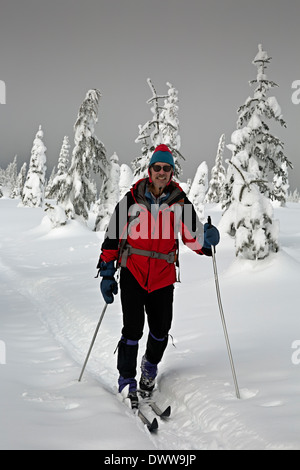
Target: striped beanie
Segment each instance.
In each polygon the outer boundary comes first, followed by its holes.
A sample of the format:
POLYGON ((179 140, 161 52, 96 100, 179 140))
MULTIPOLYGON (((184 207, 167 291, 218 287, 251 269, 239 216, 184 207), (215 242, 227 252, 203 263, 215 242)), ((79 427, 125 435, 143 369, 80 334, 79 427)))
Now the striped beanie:
POLYGON ((171 152, 167 146, 163 144, 161 144, 156 147, 152 156, 150 160, 149 167, 158 162, 160 162, 168 164, 172 166, 174 171, 175 167, 174 160, 171 152))

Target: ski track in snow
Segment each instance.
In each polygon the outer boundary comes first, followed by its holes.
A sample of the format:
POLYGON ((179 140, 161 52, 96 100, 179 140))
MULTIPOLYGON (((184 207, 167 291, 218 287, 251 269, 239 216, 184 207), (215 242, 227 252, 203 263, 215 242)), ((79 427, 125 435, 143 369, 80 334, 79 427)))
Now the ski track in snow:
MULTIPOLYGON (((193 302, 188 301, 195 293, 196 283, 208 294, 197 298, 201 303, 201 311, 216 309, 216 303, 210 259, 196 261, 184 246, 181 251, 182 273, 192 265, 194 272, 185 275, 185 285, 176 290, 175 311, 186 314, 185 321, 178 317, 174 322, 181 328, 176 349, 169 345, 164 360, 159 369, 158 389, 162 392, 156 397, 161 408, 170 404, 172 408, 171 418, 165 422, 159 419, 159 433, 150 435, 139 420, 115 398, 117 377, 116 358, 113 353, 119 339, 121 324, 121 311, 118 298, 108 309, 81 384, 77 380, 103 305, 98 289, 99 280, 93 279, 102 236, 75 225, 73 234, 65 228, 49 232, 44 224, 39 225, 42 217, 36 210, 17 209, 14 201, 0 201, 8 204, 15 215, 33 215, 32 219, 16 221, 6 214, 8 227, 2 231, 0 270, 3 292, 0 299, 12 310, 10 319, 5 318, 4 327, 8 349, 8 364, 0 369, 8 381, 17 381, 13 398, 22 410, 21 416, 26 433, 16 432, 14 426, 19 427, 18 414, 13 409, 11 425, 1 431, 3 448, 80 448, 127 449, 131 448, 168 450, 233 449, 279 449, 300 448, 297 437, 293 440, 269 435, 263 424, 263 416, 256 421, 251 419, 253 400, 260 400, 255 402, 254 411, 263 410, 265 414, 285 407, 284 400, 263 395, 252 379, 253 387, 240 387, 242 400, 236 400, 222 332, 215 338, 214 327, 220 323, 219 317, 206 332, 216 343, 216 356, 207 359, 203 353, 214 351, 207 346, 210 340, 195 327, 195 312, 190 312, 193 302), (16 352, 13 367, 9 365, 10 350, 22 350, 22 361, 16 352), (82 425, 81 431, 76 434, 66 435, 73 421, 74 426, 82 425), (198 279, 193 279, 196 270, 203 262, 204 266, 198 279), (39 424, 45 417, 49 432, 39 424), (197 349, 202 338, 204 343, 203 351, 197 349), (210 370, 215 360, 221 363, 210 370), (10 231, 21 230, 12 237, 10 231), (223 355, 221 361, 217 354, 221 350, 223 355), (24 369, 18 382, 20 368, 24 369), (51 428, 58 432, 52 435, 51 428), (46 435, 37 436, 40 431, 46 435)), ((230 276, 236 273, 235 263, 224 251, 219 267, 220 275, 226 270, 229 284, 230 276)), ((287 244, 286 255, 292 252, 297 241, 297 254, 299 258, 299 242, 288 234, 284 239, 287 244)), ((9 421, 11 410, 8 405, 5 416, 9 421)), ((145 334, 140 346, 140 355, 145 345, 145 334)), ((299 273, 298 261, 292 261, 299 273)), ((206 315, 199 314, 205 322, 206 315)), ((238 322, 235 329, 242 328, 238 322)), ((242 383, 247 383, 243 374, 242 383)))
MULTIPOLYGON (((192 378, 188 378, 182 394, 180 392, 182 377, 172 373, 165 373, 159 384, 162 394, 158 398, 162 408, 171 403, 173 410, 172 418, 168 422, 160 421, 159 436, 154 436, 149 434, 149 438, 157 449, 183 449, 187 450, 200 449, 226 449, 231 440, 227 431, 228 427, 235 440, 239 436, 242 448, 245 441, 250 440, 252 447, 257 439, 259 446, 263 444, 259 438, 246 430, 232 412, 226 410, 226 406, 217 406, 210 397, 209 389, 206 393, 198 388, 198 377, 192 378), (199 428, 204 433, 199 437, 199 428), (186 388, 191 391, 186 394, 186 388)), ((33 342, 33 351, 43 358, 30 361, 34 364, 41 364, 45 368, 42 372, 43 376, 42 385, 52 382, 52 375, 61 374, 68 378, 67 370, 70 366, 74 370, 74 364, 67 362, 61 366, 61 351, 63 347, 80 365, 84 358, 81 352, 86 352, 88 344, 86 340, 92 337, 92 328, 84 328, 85 321, 80 311, 60 297, 54 283, 53 288, 49 279, 45 278, 34 283, 25 281, 19 291, 35 308, 37 315, 41 315, 47 327, 62 346, 47 346, 47 334, 44 328, 24 338, 25 342, 33 342), (65 333, 64 326, 60 322, 61 318, 71 318, 76 318, 76 324, 83 328, 82 349, 72 341, 72 334, 65 333), (46 345, 35 347, 37 336, 39 344, 42 335, 46 345), (55 311, 55 317, 49 320, 50 316, 55 311), (54 367, 59 363, 59 368, 54 367)), ((47 405, 47 409, 54 412, 60 410, 72 410, 83 406, 74 398, 73 400, 62 390, 37 392, 35 383, 34 391, 30 391, 31 385, 22 395, 24 399, 28 401, 47 405)), ((114 393, 114 388, 110 386, 116 381, 115 367, 105 367, 98 376, 97 368, 89 366, 89 371, 106 391, 114 393)), ((101 335, 102 350, 100 358, 96 352, 101 368, 107 361, 107 350, 111 350, 111 344, 115 344, 116 338, 110 337, 106 331, 105 335, 101 335)), ((26 325, 21 325, 19 331, 15 332, 17 336, 23 336, 23 330, 26 335, 26 325)), ((232 389, 227 395, 232 401, 232 389)), ((69 377, 72 383, 74 379, 69 377)))

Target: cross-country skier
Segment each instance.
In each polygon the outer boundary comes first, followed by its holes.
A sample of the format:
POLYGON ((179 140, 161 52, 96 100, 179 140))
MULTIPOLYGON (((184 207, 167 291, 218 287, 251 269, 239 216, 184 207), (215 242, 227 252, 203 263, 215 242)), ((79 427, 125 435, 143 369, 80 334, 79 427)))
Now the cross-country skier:
POLYGON ((168 342, 169 331, 171 327, 173 311, 173 292, 176 279, 176 264, 178 264, 178 232, 184 244, 198 254, 212 256, 211 245, 217 245, 219 241, 219 233, 216 227, 208 224, 203 225, 199 220, 193 206, 180 186, 172 180, 174 169, 174 160, 171 152, 166 145, 159 145, 155 150, 150 161, 148 172, 149 177, 139 180, 124 197, 116 207, 105 235, 97 268, 102 279, 101 284, 101 291, 106 303, 111 304, 118 291, 118 285, 114 277, 117 267, 121 266, 120 277, 121 300, 123 315, 123 325, 122 334, 118 347, 117 367, 120 375, 118 382, 120 392, 127 386, 132 404, 137 404, 137 366, 138 342, 142 338, 146 311, 148 321, 149 331, 146 350, 141 362, 141 374, 139 386, 142 391, 150 393, 154 389, 157 372, 157 366, 161 360, 168 342))

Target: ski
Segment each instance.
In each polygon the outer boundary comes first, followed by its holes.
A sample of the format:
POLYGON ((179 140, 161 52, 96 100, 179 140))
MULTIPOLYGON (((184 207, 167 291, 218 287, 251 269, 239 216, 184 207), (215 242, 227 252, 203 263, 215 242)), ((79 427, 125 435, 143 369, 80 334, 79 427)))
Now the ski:
POLYGON ((156 418, 155 418, 151 421, 146 417, 140 409, 138 409, 138 413, 137 414, 138 416, 141 420, 147 427, 149 431, 151 433, 157 430, 158 428, 158 422, 156 418))
POLYGON ((145 405, 147 404, 154 412, 158 416, 163 419, 165 418, 169 418, 171 414, 171 406, 168 406, 163 410, 158 406, 156 402, 152 397, 152 393, 148 393, 143 391, 139 391, 140 395, 143 400, 145 405))
POLYGON ((149 405, 151 408, 159 417, 163 419, 165 418, 169 418, 171 414, 171 406, 168 406, 165 410, 161 410, 161 408, 157 405, 155 401, 151 401, 150 400, 149 405))
POLYGON ((152 398, 152 394, 146 394, 140 392, 141 402, 138 398, 136 394, 129 393, 127 397, 122 400, 124 404, 128 403, 127 404, 132 411, 136 414, 145 426, 146 426, 150 433, 155 432, 159 427, 158 423, 157 418, 152 419, 152 421, 146 416, 142 409, 144 407, 149 407, 156 415, 162 419, 170 418, 171 412, 171 406, 167 406, 165 409, 161 409, 154 399, 152 398))
POLYGON ((146 426, 150 433, 155 432, 158 428, 158 422, 156 418, 154 418, 151 422, 145 415, 142 411, 140 407, 140 403, 136 395, 132 395, 129 393, 127 398, 125 398, 124 402, 123 400, 124 404, 128 403, 129 408, 139 417, 142 422, 146 426))

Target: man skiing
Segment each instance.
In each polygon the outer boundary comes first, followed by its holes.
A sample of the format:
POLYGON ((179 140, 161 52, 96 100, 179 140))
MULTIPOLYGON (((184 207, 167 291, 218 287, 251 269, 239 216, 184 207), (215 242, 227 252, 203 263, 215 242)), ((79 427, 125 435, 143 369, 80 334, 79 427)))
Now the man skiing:
POLYGON ((122 335, 118 345, 118 356, 117 365, 119 373, 119 393, 128 385, 128 396, 131 400, 132 406, 137 406, 137 366, 138 344, 143 335, 145 311, 147 315, 149 329, 146 350, 141 363, 141 375, 139 383, 140 391, 150 394, 154 388, 158 365, 162 358, 168 342, 168 336, 172 321, 173 311, 173 293, 176 280, 176 266, 178 262, 178 232, 184 244, 200 255, 212 256, 211 246, 219 244, 219 233, 216 227, 208 224, 202 225, 197 216, 193 206, 182 189, 172 178, 175 167, 172 154, 168 147, 162 144, 155 148, 149 164, 148 177, 138 181, 117 205, 109 224, 101 250, 101 254, 97 267, 102 278, 101 291, 106 303, 112 303, 119 288, 114 277, 117 267, 121 266, 120 279, 121 300, 123 315, 123 324, 122 335))

